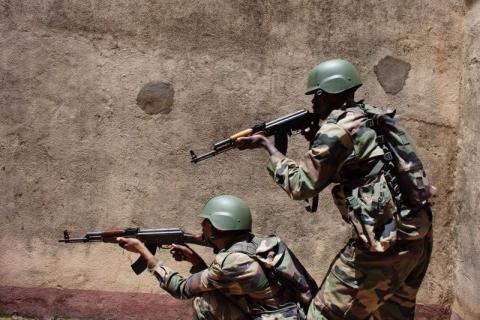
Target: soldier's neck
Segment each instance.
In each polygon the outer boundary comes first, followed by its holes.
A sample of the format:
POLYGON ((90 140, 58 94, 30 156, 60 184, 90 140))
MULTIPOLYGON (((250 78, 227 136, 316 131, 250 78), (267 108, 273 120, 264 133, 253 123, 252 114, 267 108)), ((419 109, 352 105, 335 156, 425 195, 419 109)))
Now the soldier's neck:
POLYGON ((231 236, 227 236, 217 239, 215 245, 221 250, 230 248, 233 244, 243 241, 247 241, 254 236, 249 232, 245 232, 240 234, 231 236))
POLYGON ((344 109, 348 108, 353 107, 357 104, 355 101, 353 96, 351 97, 349 97, 342 105, 340 109, 344 109))

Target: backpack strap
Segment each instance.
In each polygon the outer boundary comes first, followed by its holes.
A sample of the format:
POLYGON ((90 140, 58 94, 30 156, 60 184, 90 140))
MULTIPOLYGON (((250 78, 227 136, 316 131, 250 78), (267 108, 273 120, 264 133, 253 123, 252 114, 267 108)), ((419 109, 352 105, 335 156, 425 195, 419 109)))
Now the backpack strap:
POLYGON ((402 195, 395 172, 395 165, 393 162, 393 156, 391 151, 385 143, 385 139, 382 133, 379 129, 379 119, 382 117, 388 117, 392 118, 395 117, 396 109, 392 111, 383 112, 379 109, 369 105, 366 105, 362 103, 360 107, 366 115, 368 119, 366 125, 377 133, 376 143, 383 149, 384 153, 383 161, 379 161, 369 174, 369 176, 373 176, 374 174, 378 174, 383 171, 389 188, 397 207, 397 211, 399 212, 402 204, 402 195), (378 170, 379 163, 383 166, 378 170))
POLYGON ((223 268, 223 265, 226 259, 230 254, 235 253, 242 253, 246 255, 255 260, 256 260, 256 252, 257 248, 261 242, 262 239, 253 235, 251 239, 247 239, 243 241, 238 242, 234 244, 230 247, 224 252, 224 257, 222 257, 222 261, 221 265, 223 268))

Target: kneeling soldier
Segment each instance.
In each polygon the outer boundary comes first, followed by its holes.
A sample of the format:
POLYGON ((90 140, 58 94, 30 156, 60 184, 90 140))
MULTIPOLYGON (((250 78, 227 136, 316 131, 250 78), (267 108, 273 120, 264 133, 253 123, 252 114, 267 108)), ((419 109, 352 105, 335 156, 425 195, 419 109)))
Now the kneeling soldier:
POLYGON ((208 267, 200 256, 187 246, 177 245, 172 245, 172 255, 177 260, 185 260, 192 263, 191 276, 183 277, 157 260, 139 240, 131 238, 116 238, 121 247, 129 251, 141 254, 148 262, 149 269, 159 281, 160 286, 174 297, 180 299, 187 299, 194 298, 193 305, 195 313, 194 319, 263 319, 304 319, 305 315, 293 293, 275 279, 265 273, 264 269, 255 256, 257 250, 262 240, 251 233, 251 213, 247 204, 241 199, 233 196, 223 195, 214 198, 207 202, 199 216, 203 218, 201 225, 203 238, 211 243, 219 250, 212 264, 208 267))

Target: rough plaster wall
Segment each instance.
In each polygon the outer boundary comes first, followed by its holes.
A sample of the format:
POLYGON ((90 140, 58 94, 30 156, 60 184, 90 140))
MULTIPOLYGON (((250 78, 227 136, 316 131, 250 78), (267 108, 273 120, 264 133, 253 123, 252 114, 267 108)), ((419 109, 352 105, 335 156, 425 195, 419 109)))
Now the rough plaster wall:
POLYGON ((479 232, 480 220, 479 212, 480 208, 479 196, 480 192, 480 187, 478 183, 480 176, 480 165, 479 161, 480 151, 479 137, 480 133, 480 116, 478 111, 480 100, 480 85, 478 79, 480 72, 480 44, 478 40, 480 36, 480 2, 471 3, 465 19, 466 31, 465 37, 464 82, 464 105, 461 112, 460 119, 458 171, 456 184, 457 214, 457 221, 455 230, 456 238, 456 278, 454 284, 455 289, 454 310, 459 315, 465 319, 480 319, 480 296, 478 291, 480 282, 480 236, 479 232))
MULTIPOLYGON (((255 232, 262 234, 276 232, 286 239, 317 280, 321 280, 331 260, 349 236, 349 227, 342 223, 326 189, 322 194, 319 214, 310 215, 273 185, 264 168, 266 157, 262 152, 231 152, 197 165, 189 164, 188 149, 205 150, 214 141, 252 124, 309 106, 309 97, 302 95, 307 73, 316 63, 329 58, 344 57, 357 65, 365 81, 359 95, 375 105, 396 107, 406 120, 434 182, 440 191, 435 211, 435 252, 419 301, 426 303, 448 303, 451 298, 452 252, 451 215, 453 199, 450 184, 455 166, 456 134, 462 61, 463 5, 453 0, 429 1, 409 0, 398 3, 390 1, 190 1, 74 1, 46 0, 34 2, 1 0, 0 5, 0 43, 1 163, 0 268, 0 285, 59 287, 106 290, 157 292, 156 286, 147 275, 139 279, 130 272, 128 264, 133 257, 110 245, 62 245, 55 242, 66 227, 76 233, 113 227, 139 226, 144 227, 183 226, 188 230, 198 229, 197 211, 210 197, 224 193, 239 195, 249 202, 254 212, 255 232), (153 81, 168 83, 174 88, 174 101, 171 112, 149 115, 136 105, 137 95, 144 85, 153 81), (411 65, 403 89, 394 95, 386 93, 378 81, 374 67, 388 55, 411 65)), ((294 137, 290 154, 298 158, 307 146, 300 137, 294 137)), ((187 265, 168 263, 186 273, 187 265)))

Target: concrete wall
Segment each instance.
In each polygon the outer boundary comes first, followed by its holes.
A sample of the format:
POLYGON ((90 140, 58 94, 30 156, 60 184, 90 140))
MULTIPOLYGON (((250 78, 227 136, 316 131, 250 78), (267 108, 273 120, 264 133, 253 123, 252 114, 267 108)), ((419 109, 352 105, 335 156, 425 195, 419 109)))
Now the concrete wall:
POLYGON ((479 213, 480 205, 479 199, 480 189, 478 182, 480 178, 480 168, 479 164, 480 146, 478 138, 480 134, 480 118, 478 110, 480 101, 480 86, 479 82, 480 66, 480 2, 469 2, 465 22, 465 47, 464 70, 464 83, 463 90, 464 102, 460 117, 459 147, 458 168, 456 189, 457 209, 457 221, 455 230, 456 246, 455 262, 456 262, 454 289, 455 297, 453 308, 456 313, 465 319, 480 319, 480 295, 478 291, 480 280, 480 235, 479 231, 480 219, 479 213))
MULTIPOLYGON (((349 0, 305 1, 145 1, 1 0, 0 5, 0 146, 1 182, 0 247, 0 285, 24 287, 55 287, 112 291, 159 292, 148 276, 135 277, 127 266, 134 257, 110 245, 63 245, 56 242, 66 228, 76 234, 113 227, 139 226, 143 227, 182 226, 191 231, 198 229, 197 211, 212 196, 225 193, 241 196, 249 202, 254 212, 255 230, 258 234, 278 233, 289 243, 318 281, 322 279, 331 260, 349 236, 349 227, 342 223, 326 189, 322 194, 319 214, 309 215, 272 183, 265 170, 266 156, 261 152, 231 152, 197 165, 189 163, 189 149, 205 151, 213 142, 247 126, 309 106, 309 98, 303 95, 306 76, 312 67, 323 60, 336 57, 346 58, 358 66, 365 82, 358 95, 375 105, 396 107, 403 116, 416 141, 429 173, 439 190, 435 208, 435 246, 432 263, 419 296, 420 303, 448 304, 452 301, 454 188, 450 186, 456 169, 457 129, 460 114, 463 59, 464 4, 454 0, 358 1, 349 0)), ((307 146, 298 135, 292 139, 291 155, 298 158, 307 146)), ((185 273, 187 265, 168 262, 185 273)))

